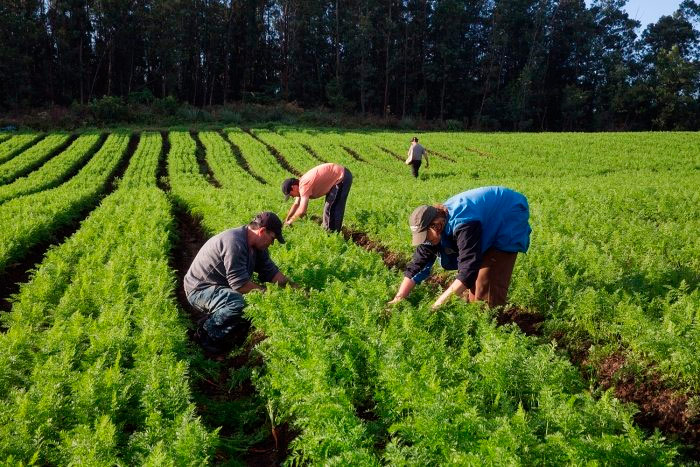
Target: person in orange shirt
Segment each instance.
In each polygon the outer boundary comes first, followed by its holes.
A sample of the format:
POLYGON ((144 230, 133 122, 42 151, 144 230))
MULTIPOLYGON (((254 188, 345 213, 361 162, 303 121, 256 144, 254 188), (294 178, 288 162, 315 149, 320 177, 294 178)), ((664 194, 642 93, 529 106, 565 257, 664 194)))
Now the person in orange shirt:
POLYGON ((287 201, 290 196, 296 198, 285 220, 285 225, 288 226, 306 213, 309 200, 325 196, 325 202, 323 218, 323 227, 330 231, 337 231, 341 230, 347 199, 352 182, 352 173, 346 168, 336 163, 325 163, 311 169, 299 179, 289 178, 282 183, 282 191, 287 201))

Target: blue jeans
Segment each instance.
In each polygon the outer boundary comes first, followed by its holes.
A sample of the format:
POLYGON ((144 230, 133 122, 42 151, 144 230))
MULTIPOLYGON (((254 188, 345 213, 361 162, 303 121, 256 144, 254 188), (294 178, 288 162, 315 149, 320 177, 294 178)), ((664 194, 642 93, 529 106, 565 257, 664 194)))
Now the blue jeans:
POLYGON ((211 286, 205 289, 191 292, 187 297, 190 304, 199 311, 210 316, 203 324, 203 328, 213 342, 223 342, 240 330, 247 330, 248 323, 243 316, 243 310, 245 306, 243 295, 227 287, 219 286, 211 286))

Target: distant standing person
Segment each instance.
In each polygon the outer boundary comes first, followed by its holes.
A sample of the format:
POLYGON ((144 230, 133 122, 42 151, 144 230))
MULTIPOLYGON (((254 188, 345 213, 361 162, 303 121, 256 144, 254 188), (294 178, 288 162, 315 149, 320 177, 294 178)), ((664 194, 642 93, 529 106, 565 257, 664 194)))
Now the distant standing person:
POLYGON ((212 237, 204 244, 197 254, 184 278, 184 287, 188 302, 196 309, 207 316, 198 332, 202 347, 207 351, 213 353, 221 353, 237 339, 247 332, 249 324, 242 314, 245 304, 243 295, 254 290, 265 290, 264 286, 252 281, 253 272, 257 272, 259 281, 275 283, 283 286, 290 283, 269 256, 268 247, 276 240, 280 243, 285 243, 282 233, 282 223, 278 216, 271 212, 261 212, 247 225, 227 230, 212 237))
POLYGON ((411 262, 406 267, 403 280, 395 297, 389 303, 397 303, 409 295, 414 286, 428 277, 437 257, 445 270, 458 270, 456 279, 434 303, 433 310, 439 307, 455 294, 471 301, 479 300, 486 301, 490 307, 506 304, 507 293, 518 252, 527 252, 530 243, 529 206, 525 196, 515 191, 500 186, 489 186, 470 190, 454 196, 443 203, 432 206, 423 205, 415 209, 409 219, 413 245, 416 249, 411 262))
POLYGON ((414 177, 418 178, 419 171, 422 161, 423 157, 425 157, 426 164, 426 168, 430 167, 429 166, 429 160, 427 154, 427 152, 423 146, 418 143, 418 138, 413 136, 407 155, 406 164, 411 165, 414 177))
POLYGON ((290 196, 295 198, 285 220, 285 225, 289 226, 296 220, 305 215, 308 207, 309 200, 325 196, 325 203, 323 217, 323 227, 330 231, 340 231, 342 226, 346 203, 352 182, 352 173, 346 168, 336 163, 325 163, 312 168, 299 179, 289 178, 282 183, 282 190, 286 201, 290 196))

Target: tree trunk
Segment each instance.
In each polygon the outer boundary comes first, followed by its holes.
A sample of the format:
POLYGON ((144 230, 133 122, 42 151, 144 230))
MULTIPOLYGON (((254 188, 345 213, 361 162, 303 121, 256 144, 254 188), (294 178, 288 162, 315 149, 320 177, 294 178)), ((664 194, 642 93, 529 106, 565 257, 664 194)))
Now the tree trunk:
POLYGON ((385 56, 385 72, 384 95, 383 116, 386 118, 388 115, 388 97, 389 75, 389 56, 390 34, 391 9, 393 0, 389 0, 389 4, 386 28, 385 56))
POLYGON ((336 0, 335 11, 335 39, 336 61, 336 68, 335 70, 336 80, 339 84, 340 80, 340 56, 339 33, 339 0, 336 0))
POLYGON ((404 50, 403 58, 404 66, 403 88, 402 111, 402 119, 405 119, 406 107, 407 80, 407 70, 408 66, 407 61, 408 34, 408 21, 405 25, 404 50))

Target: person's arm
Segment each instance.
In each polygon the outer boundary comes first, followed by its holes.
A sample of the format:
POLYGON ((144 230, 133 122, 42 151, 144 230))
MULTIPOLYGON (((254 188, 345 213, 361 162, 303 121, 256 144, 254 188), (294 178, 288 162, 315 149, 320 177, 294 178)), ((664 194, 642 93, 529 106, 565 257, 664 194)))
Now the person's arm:
POLYGON ((454 294, 460 296, 469 289, 474 287, 482 261, 482 255, 481 251, 482 243, 482 226, 480 222, 476 221, 472 221, 458 227, 455 233, 456 241, 458 249, 458 273, 455 280, 440 296, 431 308, 436 309, 443 305, 454 294))
POLYGON ((420 283, 429 276, 431 270, 437 256, 437 246, 423 244, 417 246, 411 262, 408 264, 404 273, 404 278, 394 298, 388 303, 393 304, 398 302, 409 296, 411 291, 415 285, 420 283))
POLYGON ((264 291, 267 289, 263 286, 249 280, 244 284, 236 289, 239 293, 244 294, 255 290, 264 291))
POLYGON ((408 297, 411 291, 416 284, 414 280, 408 277, 404 277, 394 298, 388 304, 394 304, 408 297))
POLYGON ((299 202, 300 198, 295 196, 294 200, 293 204, 292 204, 288 213, 285 219, 285 223, 289 221, 290 218, 294 215, 296 211, 299 206, 299 202))
POLYGON ((299 196, 299 204, 297 208, 293 214, 290 218, 286 220, 285 225, 291 225, 295 221, 306 214, 307 209, 309 200, 309 196, 299 196))
POLYGON ((300 286, 292 281, 282 273, 279 270, 275 275, 270 282, 278 285, 282 287, 289 286, 293 288, 300 288, 300 286))

